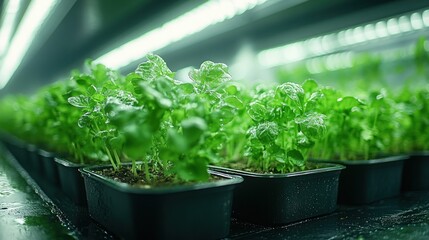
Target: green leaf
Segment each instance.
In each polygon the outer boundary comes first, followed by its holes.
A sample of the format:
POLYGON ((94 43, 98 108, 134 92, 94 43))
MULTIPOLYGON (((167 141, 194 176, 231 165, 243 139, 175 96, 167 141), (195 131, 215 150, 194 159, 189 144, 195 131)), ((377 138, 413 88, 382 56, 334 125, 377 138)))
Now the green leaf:
MULTIPOLYGON (((189 150, 188 146, 188 142, 184 135, 180 134, 175 130, 170 128, 167 132, 167 141, 169 149, 166 151, 164 152, 169 152, 171 151, 177 153, 187 152, 189 150)), ((169 159, 172 160, 174 159, 169 159)))
POLYGON ((337 103, 338 103, 337 107, 341 110, 351 110, 353 107, 357 107, 363 105, 363 104, 361 101, 354 97, 348 96, 345 97, 337 99, 337 103))
POLYGON ((287 152, 288 158, 294 165, 301 167, 305 165, 305 163, 304 158, 302 154, 299 150, 294 149, 287 152))
POLYGON ((249 115, 255 122, 259 122, 264 120, 267 113, 267 111, 266 107, 262 104, 258 102, 252 102, 249 107, 248 112, 249 115))
POLYGON ((106 98, 103 94, 97 93, 94 94, 90 97, 97 102, 104 102, 106 98))
POLYGON ((123 135, 119 135, 121 136, 114 137, 109 140, 109 143, 112 149, 118 150, 122 150, 121 149, 125 141, 124 137, 123 135))
POLYGON ((135 72, 141 76, 143 81, 153 81, 158 78, 161 77, 174 78, 174 74, 167 66, 167 65, 163 59, 157 55, 152 54, 148 54, 147 56, 146 54, 147 61, 139 65, 136 71, 135 72))
POLYGON ((239 109, 243 109, 244 107, 244 105, 242 101, 240 100, 235 96, 226 96, 228 97, 224 98, 224 102, 228 105, 235 108, 239 109))
POLYGON ((227 86, 226 86, 225 90, 228 94, 233 95, 237 94, 239 91, 237 86, 232 84, 231 84, 227 86))
POLYGON ((206 181, 209 177, 209 175, 207 169, 207 161, 202 160, 197 158, 192 161, 176 161, 175 160, 174 169, 178 177, 186 181, 206 181))
POLYGON ((262 143, 267 144, 274 144, 274 142, 279 134, 279 128, 277 124, 273 122, 266 122, 259 124, 256 128, 256 136, 262 143))
POLYGON ((304 115, 306 116, 299 117, 295 119, 295 123, 299 124, 301 128, 301 130, 306 136, 310 138, 315 139, 322 137, 324 133, 326 126, 324 122, 325 115, 313 112, 311 113, 304 115))
POLYGON ((361 136, 362 140, 366 141, 370 141, 371 140, 374 138, 373 133, 370 129, 366 128, 361 132, 361 136))
POLYGON ((86 87, 90 85, 92 81, 91 77, 89 76, 83 75, 78 76, 72 77, 72 78, 78 85, 86 87))
POLYGON ((223 82, 231 79, 231 77, 228 72, 228 68, 225 64, 221 63, 214 63, 210 61, 207 61, 202 63, 199 69, 194 69, 190 71, 189 76, 192 79, 197 82, 214 86, 218 85, 223 82))
POLYGON ((306 80, 302 85, 302 89, 303 88, 305 92, 310 93, 314 92, 318 89, 318 85, 316 81, 312 79, 310 79, 306 80))
POLYGON ((288 82, 278 86, 276 89, 276 95, 277 95, 283 98, 288 99, 293 103, 295 107, 300 108, 302 103, 303 103, 304 97, 304 90, 300 85, 295 83, 288 82))
POLYGON ((82 95, 74 97, 69 97, 68 100, 68 102, 72 105, 76 107, 81 108, 89 107, 89 103, 88 98, 82 95))
POLYGON ((315 142, 310 140, 307 136, 303 134, 304 133, 300 131, 297 135, 297 146, 300 148, 310 148, 314 146, 315 142))
POLYGON ((186 138, 186 142, 191 146, 196 144, 204 133, 207 128, 207 125, 203 118, 196 117, 192 117, 182 121, 181 125, 183 130, 184 137, 186 138))
POLYGON ((190 94, 195 92, 195 89, 193 84, 191 83, 181 83, 179 84, 178 85, 179 89, 185 94, 190 94))

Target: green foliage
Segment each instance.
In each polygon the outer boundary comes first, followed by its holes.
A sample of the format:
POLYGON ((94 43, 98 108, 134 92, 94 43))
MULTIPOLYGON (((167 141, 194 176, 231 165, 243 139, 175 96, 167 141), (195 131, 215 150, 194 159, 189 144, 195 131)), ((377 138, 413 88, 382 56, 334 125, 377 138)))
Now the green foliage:
POLYGON ((324 120, 325 116, 317 111, 316 104, 323 99, 323 95, 317 90, 317 83, 310 79, 301 85, 294 83, 285 83, 278 86, 274 89, 260 89, 250 103, 247 112, 252 121, 247 132, 247 138, 245 155, 249 160, 248 165, 254 169, 260 169, 265 172, 278 172, 283 173, 304 170, 306 166, 307 152, 319 138, 323 136, 325 129, 324 120))
MULTIPOLYGON (((429 90, 410 83, 396 93, 393 88, 388 88, 380 71, 380 58, 368 55, 355 60, 374 64, 371 68, 354 71, 370 79, 381 78, 374 88, 365 83, 369 90, 364 94, 347 95, 335 88, 320 86, 315 80, 307 80, 301 83, 286 82, 270 88, 266 87, 247 88, 232 80, 225 64, 207 61, 189 73, 191 81, 183 82, 174 79, 175 75, 161 57, 150 54, 144 62, 134 71, 125 76, 102 65, 87 61, 87 73, 74 71, 69 79, 52 84, 40 90, 33 97, 11 96, 0 100, 0 128, 28 142, 50 151, 57 152, 78 163, 89 164, 110 163, 115 170, 121 168, 124 162, 131 162, 131 171, 136 175, 140 169, 148 182, 156 181, 156 172, 180 181, 206 181, 209 176, 207 169, 209 164, 238 167, 260 172, 283 173, 306 170, 308 157, 327 159, 368 159, 383 154, 429 150, 429 136, 420 133, 427 132, 429 124, 429 90)), ((418 77, 426 76, 425 63, 428 56, 421 42, 416 48, 416 60, 420 65, 416 68, 418 77)))

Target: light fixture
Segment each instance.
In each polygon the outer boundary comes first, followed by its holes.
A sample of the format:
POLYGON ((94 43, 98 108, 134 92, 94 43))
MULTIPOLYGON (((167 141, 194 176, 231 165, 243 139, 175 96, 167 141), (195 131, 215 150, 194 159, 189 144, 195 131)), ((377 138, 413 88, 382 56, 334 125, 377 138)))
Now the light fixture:
POLYGON ((96 59, 95 62, 104 64, 111 68, 118 69, 124 67, 137 60, 142 58, 146 54, 161 49, 190 35, 197 33, 210 26, 224 21, 233 17, 241 14, 267 1, 268 0, 213 0, 207 2, 172 20, 155 29, 152 30, 135 39, 128 42, 96 59))
POLYGON ((21 63, 32 42, 44 24, 49 15, 58 3, 58 0, 32 0, 29 5, 19 25, 3 58, 3 62, 0 67, 0 89, 4 88, 21 63))
MULTIPOLYGON (((411 14, 388 19, 387 21, 380 21, 342 30, 338 32, 316 37, 302 41, 292 43, 278 47, 261 51, 258 55, 258 60, 261 66, 268 68, 282 65, 337 52, 347 47, 371 41, 375 41, 384 38, 421 30, 429 27, 429 10, 419 11, 411 14)), ((311 62, 307 65, 316 72, 320 70, 317 63, 311 62)), ((331 57, 328 62, 330 67, 338 65, 335 57, 331 57)))
POLYGON ((5 1, 4 7, 5 6, 2 16, 0 30, 0 57, 3 55, 7 48, 13 32, 13 27, 15 26, 17 19, 18 15, 18 11, 20 7, 21 3, 21 0, 10 0, 6 2, 5 1))

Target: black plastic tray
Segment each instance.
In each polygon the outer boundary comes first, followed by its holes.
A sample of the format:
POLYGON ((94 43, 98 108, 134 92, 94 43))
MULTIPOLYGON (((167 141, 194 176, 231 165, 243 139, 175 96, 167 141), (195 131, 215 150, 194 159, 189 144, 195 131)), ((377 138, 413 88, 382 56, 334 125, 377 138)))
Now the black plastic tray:
POLYGON ((88 166, 86 165, 73 163, 64 159, 59 158, 55 158, 55 162, 57 166, 60 186, 63 193, 67 195, 74 203, 83 206, 85 206, 87 203, 84 180, 78 169, 88 166))
POLYGON ((340 165, 328 164, 324 164, 323 168, 292 173, 284 174, 261 174, 214 166, 210 169, 230 174, 238 175, 244 178, 244 182, 237 187, 234 198, 233 209, 233 216, 245 221, 265 225, 281 225, 305 219, 330 213, 335 211, 337 205, 338 181, 340 172, 344 167, 340 165))
POLYGON ((94 173, 93 170, 99 170, 107 167, 88 167, 80 170, 84 178, 88 201, 88 208, 90 216, 107 229, 125 239, 216 239, 228 236, 230 225, 230 220, 233 191, 236 185, 242 181, 241 177, 234 177, 220 173, 212 172, 210 174, 223 178, 222 180, 204 183, 170 187, 144 188, 133 187, 127 184, 117 182, 94 173))
POLYGON ((45 173, 44 170, 44 162, 40 157, 38 150, 38 148, 34 145, 29 144, 27 147, 28 159, 27 159, 29 162, 26 169, 29 174, 38 182, 39 179, 43 178, 45 173))
POLYGON ((422 152, 420 153, 415 153, 410 155, 409 159, 406 160, 404 164, 402 188, 403 191, 410 191, 429 190, 429 152, 422 152))
POLYGON ((57 164, 54 160, 55 156, 53 153, 49 152, 39 149, 38 151, 39 157, 39 161, 43 162, 42 167, 43 167, 44 177, 48 182, 54 186, 59 186, 59 180, 57 164))
POLYGON ((27 150, 27 146, 25 143, 18 139, 8 134, 2 132, 0 135, 3 143, 5 146, 9 151, 22 166, 28 165, 28 158, 29 156, 27 150))
POLYGON ((340 173, 339 194, 338 202, 342 204, 361 205, 396 196, 400 194, 401 188, 402 174, 404 162, 409 156, 397 156, 385 157, 377 159, 367 160, 344 160, 339 161, 335 160, 313 160, 317 162, 327 162, 341 164, 347 167, 340 173))

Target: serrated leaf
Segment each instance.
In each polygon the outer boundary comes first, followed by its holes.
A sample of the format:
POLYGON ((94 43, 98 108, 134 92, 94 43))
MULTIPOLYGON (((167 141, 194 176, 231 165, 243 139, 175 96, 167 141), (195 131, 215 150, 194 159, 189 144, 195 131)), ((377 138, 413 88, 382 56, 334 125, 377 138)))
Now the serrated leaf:
POLYGON ((262 143, 269 144, 273 144, 279 134, 279 128, 277 124, 273 122, 266 122, 258 125, 257 124, 256 131, 256 136, 262 143))
POLYGON ((89 103, 88 98, 82 95, 74 97, 70 97, 68 98, 68 102, 72 105, 76 107, 82 108, 89 107, 89 103))
POLYGON ((295 83, 288 82, 278 86, 276 89, 276 95, 277 95, 283 98, 288 99, 295 105, 293 106, 300 108, 303 100, 304 98, 304 90, 300 85, 295 83))
POLYGON ((208 84, 214 86, 218 85, 223 82, 231 79, 231 77, 228 72, 228 68, 225 64, 221 63, 214 63, 210 61, 206 61, 201 64, 201 65, 199 69, 194 69, 190 71, 189 76, 192 80, 206 84, 208 84))
POLYGON ((326 126, 324 122, 325 115, 313 112, 297 118, 295 119, 295 123, 299 124, 301 128, 301 131, 308 137, 314 139, 320 138, 324 133, 326 126))
POLYGON ((147 56, 146 54, 147 61, 139 65, 136 71, 135 72, 141 76, 143 81, 153 81, 159 77, 163 77, 174 78, 174 74, 167 66, 167 65, 163 59, 157 55, 153 54, 148 54, 147 56))
POLYGON ((262 104, 258 102, 252 102, 249 107, 248 112, 249 116, 255 121, 258 122, 263 121, 267 112, 267 111, 266 107, 262 104))

